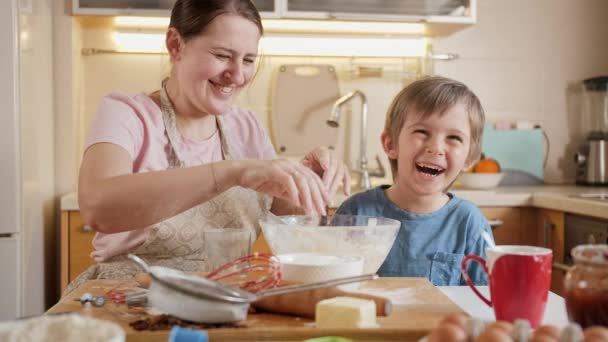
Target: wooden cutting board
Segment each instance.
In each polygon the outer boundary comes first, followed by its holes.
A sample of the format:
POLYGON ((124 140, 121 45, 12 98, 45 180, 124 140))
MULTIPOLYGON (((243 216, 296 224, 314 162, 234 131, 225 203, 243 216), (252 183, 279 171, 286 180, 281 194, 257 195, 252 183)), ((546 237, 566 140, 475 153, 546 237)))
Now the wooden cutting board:
POLYGON ((340 96, 337 76, 334 67, 330 65, 280 65, 276 74, 272 93, 271 130, 274 143, 280 154, 298 156, 303 155, 318 146, 328 146, 337 147, 339 130, 328 126, 326 122, 330 115, 333 104, 340 96))
MULTIPOLYGON (((448 314, 463 311, 425 278, 381 278, 361 285, 360 291, 390 298, 393 303, 393 312, 390 316, 377 318, 380 327, 371 329, 317 329, 314 325, 314 321, 302 318, 271 314, 250 314, 244 324, 246 328, 217 328, 207 330, 211 341, 232 341, 255 340, 280 341, 301 341, 308 338, 326 336, 341 336, 361 341, 416 341, 438 325, 441 319, 448 314)), ((135 287, 134 282, 107 280, 92 280, 84 284, 51 308, 47 313, 79 312, 85 315, 117 322, 127 331, 127 341, 150 341, 167 342, 169 331, 136 331, 130 327, 129 323, 139 318, 129 314, 126 306, 111 303, 99 308, 95 307, 83 308, 79 302, 74 300, 86 292, 101 296, 116 287, 125 288, 135 287)))

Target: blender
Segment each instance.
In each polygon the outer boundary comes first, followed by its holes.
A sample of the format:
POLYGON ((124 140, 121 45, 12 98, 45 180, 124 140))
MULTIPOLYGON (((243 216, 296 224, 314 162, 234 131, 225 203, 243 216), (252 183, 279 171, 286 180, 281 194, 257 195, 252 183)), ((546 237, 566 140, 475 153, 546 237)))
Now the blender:
POLYGON ((587 126, 585 131, 589 133, 587 139, 580 147, 575 157, 576 167, 576 183, 584 185, 608 185, 608 76, 601 76, 587 79, 583 81, 583 117, 584 123, 583 127, 587 126))

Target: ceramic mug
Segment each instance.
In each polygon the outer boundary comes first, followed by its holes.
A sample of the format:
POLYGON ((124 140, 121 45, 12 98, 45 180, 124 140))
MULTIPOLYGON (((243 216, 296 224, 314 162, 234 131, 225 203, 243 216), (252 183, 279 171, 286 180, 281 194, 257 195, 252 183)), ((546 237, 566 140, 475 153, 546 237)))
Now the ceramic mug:
POLYGON ((530 246, 514 246, 504 245, 486 249, 487 261, 476 255, 468 255, 462 260, 461 267, 462 273, 467 283, 478 297, 494 310, 496 320, 503 320, 513 322, 517 319, 527 319, 533 327, 538 327, 542 321, 548 297, 551 280, 552 258, 552 251, 546 248, 530 246), (466 269, 467 261, 475 261, 481 264, 489 280, 490 300, 482 295, 471 281, 466 269))

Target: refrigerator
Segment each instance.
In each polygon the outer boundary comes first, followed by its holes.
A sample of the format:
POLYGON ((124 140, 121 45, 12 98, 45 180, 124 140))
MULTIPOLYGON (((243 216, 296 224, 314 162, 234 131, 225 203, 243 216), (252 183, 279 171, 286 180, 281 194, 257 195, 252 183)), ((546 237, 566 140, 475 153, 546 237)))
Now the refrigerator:
POLYGON ((51 2, 43 0, 2 0, 0 4, 0 209, 0 322, 21 317, 42 314, 55 299, 51 294, 55 291, 54 266, 59 246, 55 228, 54 149, 52 66, 52 17, 51 2))

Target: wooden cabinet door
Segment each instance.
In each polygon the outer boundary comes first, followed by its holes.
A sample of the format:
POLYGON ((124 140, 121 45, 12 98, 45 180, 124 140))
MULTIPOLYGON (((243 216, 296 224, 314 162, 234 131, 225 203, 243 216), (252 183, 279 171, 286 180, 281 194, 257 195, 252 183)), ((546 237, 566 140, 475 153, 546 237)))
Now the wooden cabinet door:
POLYGON ((536 241, 536 223, 533 209, 525 207, 482 207, 480 209, 490 224, 495 241, 497 245, 534 245, 536 241))
POLYGON ((565 216, 564 212, 546 209, 538 209, 537 220, 537 245, 549 248, 553 250, 553 260, 554 266, 552 269, 551 291, 561 296, 564 296, 564 278, 568 268, 563 267, 565 253, 564 249, 565 243, 565 216))
POLYGON ((64 211, 61 215, 61 267, 60 272, 61 282, 60 286, 62 292, 69 283, 90 266, 96 262, 89 256, 93 251, 92 241, 95 233, 89 226, 85 224, 80 215, 79 211, 64 211))

